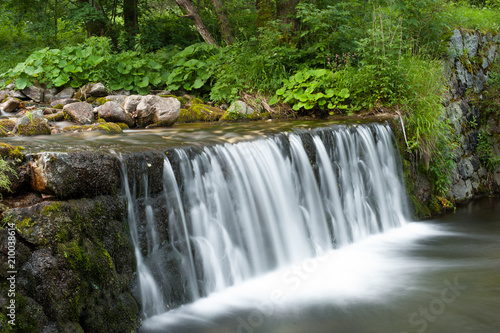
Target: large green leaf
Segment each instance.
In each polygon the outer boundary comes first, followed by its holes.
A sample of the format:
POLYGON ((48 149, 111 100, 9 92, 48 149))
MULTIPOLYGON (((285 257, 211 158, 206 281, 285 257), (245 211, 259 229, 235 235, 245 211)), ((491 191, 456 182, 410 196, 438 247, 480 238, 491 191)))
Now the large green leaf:
POLYGON ((65 84, 69 81, 70 77, 65 73, 63 71, 53 82, 56 87, 57 87, 61 86, 65 84))
POLYGON ((201 79, 200 77, 197 77, 192 87, 195 89, 199 89, 200 88, 204 85, 206 81, 201 79))

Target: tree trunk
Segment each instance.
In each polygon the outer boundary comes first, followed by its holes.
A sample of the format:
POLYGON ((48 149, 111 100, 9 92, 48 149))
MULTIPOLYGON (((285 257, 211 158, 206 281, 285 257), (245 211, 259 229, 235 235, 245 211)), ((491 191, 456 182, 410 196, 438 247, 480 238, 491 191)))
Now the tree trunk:
POLYGON ((218 45, 214 39, 202 20, 196 8, 190 0, 175 0, 180 7, 185 9, 189 13, 185 16, 193 20, 195 26, 202 37, 206 43, 214 45, 218 45))
POLYGON ((211 0, 215 10, 219 23, 221 28, 222 36, 227 45, 231 45, 234 41, 234 37, 232 33, 227 15, 222 3, 221 0, 211 0))
POLYGON ((123 0, 123 11, 124 27, 126 32, 128 36, 135 36, 139 33, 138 20, 138 4, 139 0, 123 0))
POLYGON ((293 18, 293 15, 296 14, 296 7, 300 0, 276 0, 277 18, 282 20, 283 22, 287 24, 292 23, 293 25, 294 30, 297 30, 298 26, 298 24, 297 20, 293 18))

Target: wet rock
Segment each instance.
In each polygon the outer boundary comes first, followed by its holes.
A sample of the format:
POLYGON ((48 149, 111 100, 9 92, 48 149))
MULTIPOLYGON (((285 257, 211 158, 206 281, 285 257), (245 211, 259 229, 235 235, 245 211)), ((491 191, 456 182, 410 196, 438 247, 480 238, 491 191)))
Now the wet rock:
POLYGON ((27 136, 44 135, 51 135, 50 127, 47 122, 43 114, 43 110, 36 110, 23 117, 18 120, 14 132, 19 135, 27 136))
POLYGON ((455 102, 450 104, 447 108, 445 108, 446 117, 448 118, 454 129, 454 133, 457 135, 461 133, 462 110, 459 103, 455 102))
POLYGON ((110 122, 99 122, 92 126, 92 131, 97 131, 108 134, 116 134, 121 133, 123 132, 122 128, 118 125, 114 123, 110 122))
POLYGON ((482 70, 480 70, 475 77, 473 85, 473 89, 475 93, 480 93, 484 88, 485 82, 486 84, 487 79, 484 74, 482 70))
POLYGON ((203 104, 193 104, 187 109, 181 109, 179 117, 177 120, 179 122, 184 122, 189 123, 187 122, 202 121, 218 121, 224 114, 224 110, 218 108, 203 104))
POLYGON ((50 122, 56 122, 64 120, 64 113, 61 109, 59 112, 53 113, 45 116, 46 120, 50 122))
POLYGON ((64 99, 60 99, 54 100, 50 103, 51 107, 59 109, 61 109, 66 105, 80 102, 80 100, 72 98, 66 98, 64 99))
POLYGON ((89 124, 94 122, 94 117, 93 108, 90 104, 83 102, 74 103, 68 104, 63 107, 64 115, 69 117, 73 121, 82 124, 89 124))
POLYGON ((14 112, 19 107, 21 102, 17 99, 12 97, 8 97, 6 101, 1 104, 0 105, 0 110, 4 111, 5 112, 14 112))
POLYGON ((24 88, 22 91, 27 97, 38 103, 44 100, 44 91, 45 89, 36 85, 32 85, 32 86, 24 88))
POLYGON ((92 197, 104 194, 116 193, 120 185, 119 161, 116 157, 105 154, 87 152, 79 153, 75 152, 67 153, 56 153, 45 152, 33 155, 30 165, 32 171, 31 184, 32 189, 41 193, 56 195, 61 198, 84 197, 92 197))
POLYGON ((180 107, 181 105, 178 99, 169 97, 169 98, 160 97, 155 95, 148 95, 143 97, 137 106, 135 114, 136 122, 139 127, 145 127, 149 125, 153 125, 156 127, 167 127, 173 125, 179 116, 180 112, 180 107))
POLYGON ((14 98, 21 99, 19 100, 24 100, 28 99, 26 95, 20 90, 13 90, 12 92, 11 90, 10 96, 14 98))
POLYGON ((125 112, 121 105, 112 101, 110 101, 105 103, 105 104, 94 109, 98 114, 99 117, 109 122, 125 123, 130 127, 134 125, 134 120, 130 114, 125 112))
POLYGON ((425 204, 429 202, 431 195, 431 185, 429 180, 424 176, 417 172, 417 176, 415 182, 416 187, 417 191, 416 195, 417 199, 421 204, 425 204))
POLYGON ((8 91, 2 90, 0 90, 0 103, 1 103, 8 97, 9 97, 8 91))
POLYGON ((72 87, 69 87, 65 88, 54 96, 54 97, 49 100, 50 103, 52 104, 53 101, 60 100, 69 99, 73 97, 75 93, 75 91, 72 87))

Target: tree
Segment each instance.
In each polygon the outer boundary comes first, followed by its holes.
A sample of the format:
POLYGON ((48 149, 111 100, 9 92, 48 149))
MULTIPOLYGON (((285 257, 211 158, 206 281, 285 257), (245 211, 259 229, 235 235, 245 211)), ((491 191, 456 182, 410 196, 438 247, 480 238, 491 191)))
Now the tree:
POLYGON ((200 34, 205 42, 213 45, 217 45, 215 40, 204 23, 199 14, 198 11, 191 1, 192 0, 175 0, 179 6, 187 11, 187 15, 184 16, 192 19, 195 26, 197 30, 200 34))
POLYGON ((128 36, 135 36, 139 33, 138 15, 138 6, 139 0, 123 0, 123 10, 124 28, 128 36))
POLYGON ((294 31, 298 29, 298 21, 294 18, 294 14, 296 14, 296 7, 300 0, 276 0, 276 13, 277 19, 281 20, 286 24, 293 24, 294 31))
POLYGON ((213 5, 219 22, 221 28, 222 36, 227 45, 231 45, 234 41, 234 37, 232 33, 226 11, 222 4, 221 0, 211 0, 211 1, 213 5))

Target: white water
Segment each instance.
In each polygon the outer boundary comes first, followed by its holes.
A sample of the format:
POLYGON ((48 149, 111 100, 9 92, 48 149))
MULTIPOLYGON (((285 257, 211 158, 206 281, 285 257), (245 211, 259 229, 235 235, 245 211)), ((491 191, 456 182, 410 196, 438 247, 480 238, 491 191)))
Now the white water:
MULTIPOLYGON (((184 293, 191 302, 214 293, 219 293, 230 287, 277 269, 315 257, 320 258, 335 249, 405 224, 405 193, 401 181, 391 131, 387 125, 348 126, 289 134, 255 141, 209 147, 194 155, 180 149, 175 150, 176 168, 166 158, 164 168, 164 194, 168 212, 169 244, 182 257, 181 266, 184 293)), ((146 316, 157 315, 166 311, 175 300, 164 286, 172 282, 167 279, 169 269, 154 254, 161 244, 157 237, 154 212, 145 199, 146 221, 140 221, 133 195, 125 181, 129 207, 129 224, 136 252, 143 310, 146 316), (137 225, 146 225, 149 230, 147 236, 147 256, 156 260, 148 260, 154 269, 145 264, 137 231, 137 225)))

